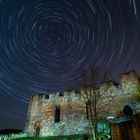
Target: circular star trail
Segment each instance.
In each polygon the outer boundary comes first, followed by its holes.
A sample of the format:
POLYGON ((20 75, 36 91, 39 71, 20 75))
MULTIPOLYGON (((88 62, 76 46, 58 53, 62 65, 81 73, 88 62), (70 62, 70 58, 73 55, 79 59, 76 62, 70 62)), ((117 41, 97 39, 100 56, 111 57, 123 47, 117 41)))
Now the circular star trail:
POLYGON ((15 128, 23 128, 23 123, 26 118, 27 105, 29 96, 30 96, 39 92, 46 92, 61 91, 72 87, 76 87, 80 79, 80 71, 83 69, 88 69, 90 63, 94 64, 102 70, 102 72, 107 71, 110 79, 116 79, 120 73, 135 69, 139 73, 139 57, 140 49, 139 45, 140 25, 140 2, 137 0, 112 0, 114 1, 106 0, 107 1, 101 0, 22 0, 18 1, 14 0, 0 0, 0 97, 2 109, 0 113, 1 117, 0 126, 5 127, 10 127, 16 122, 15 128))

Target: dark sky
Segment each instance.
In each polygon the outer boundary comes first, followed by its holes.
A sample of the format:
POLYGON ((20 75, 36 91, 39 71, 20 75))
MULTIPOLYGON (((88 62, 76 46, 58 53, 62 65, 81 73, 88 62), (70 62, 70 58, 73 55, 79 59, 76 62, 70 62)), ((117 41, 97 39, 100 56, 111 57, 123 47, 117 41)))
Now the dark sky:
POLYGON ((75 87, 80 80, 80 73, 81 69, 89 69, 89 63, 93 63, 103 71, 107 71, 110 79, 117 79, 119 73, 127 72, 131 70, 136 70, 140 75, 140 0, 0 0, 0 129, 9 128, 16 128, 23 129, 25 122, 29 96, 30 96, 39 92, 46 92, 50 93, 54 91, 61 91, 68 88, 75 87))

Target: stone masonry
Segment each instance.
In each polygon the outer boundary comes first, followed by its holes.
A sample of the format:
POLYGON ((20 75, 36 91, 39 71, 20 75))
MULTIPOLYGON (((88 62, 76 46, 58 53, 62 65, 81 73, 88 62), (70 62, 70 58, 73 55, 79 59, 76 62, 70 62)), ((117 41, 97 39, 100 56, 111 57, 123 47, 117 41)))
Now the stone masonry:
POLYGON ((39 125, 40 128, 40 135, 43 136, 47 135, 51 136, 56 135, 54 136, 61 135, 69 135, 78 134, 91 133, 91 128, 89 122, 90 121, 86 119, 85 106, 83 101, 79 95, 74 93, 74 91, 69 91, 71 92, 64 92, 64 96, 58 94, 61 94, 59 93, 51 93, 48 98, 48 96, 43 94, 39 94, 31 97, 30 99, 30 103, 29 108, 27 120, 27 131, 32 135, 36 135, 36 130, 39 125), (55 111, 57 107, 60 108, 60 120, 59 122, 55 122, 55 111))
MULTIPOLYGON (((84 100, 81 95, 76 92, 74 91, 76 90, 69 90, 71 91, 66 91, 62 93, 58 92, 54 93, 46 94, 41 93, 30 97, 29 107, 27 117, 26 127, 25 128, 27 132, 31 135, 49 136, 68 135, 84 134, 88 134, 92 132, 91 124, 86 115, 86 106, 84 100)), ((113 98, 113 102, 109 102, 111 103, 106 107, 108 114, 111 114, 120 115, 125 105, 129 105, 135 102, 136 102, 134 98, 134 97, 137 92, 140 85, 139 80, 137 73, 132 71, 133 72, 126 73, 121 75, 120 78, 120 84, 117 84, 113 81, 111 81, 101 84, 99 89, 101 93, 105 87, 107 89, 104 94, 104 98, 104 99, 100 101, 100 104, 105 104, 103 103, 108 102, 112 99, 106 98, 105 97, 105 96, 110 95, 112 95, 109 97, 113 98)), ((139 112, 140 110, 137 109, 136 112, 139 112)))

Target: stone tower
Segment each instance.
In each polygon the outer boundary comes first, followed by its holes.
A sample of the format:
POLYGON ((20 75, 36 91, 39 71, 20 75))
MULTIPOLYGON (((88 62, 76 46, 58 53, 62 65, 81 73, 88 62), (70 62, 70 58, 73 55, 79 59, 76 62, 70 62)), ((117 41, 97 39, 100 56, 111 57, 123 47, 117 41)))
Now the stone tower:
POLYGON ((91 133, 91 126, 89 121, 86 117, 86 112, 85 108, 86 108, 83 100, 81 96, 73 90, 69 91, 66 91, 62 93, 60 92, 54 93, 48 94, 50 95, 44 94, 40 94, 33 96, 30 97, 29 107, 28 112, 26 126, 26 131, 30 134, 36 136, 38 135, 43 136, 48 136, 67 135, 86 134, 91 133))

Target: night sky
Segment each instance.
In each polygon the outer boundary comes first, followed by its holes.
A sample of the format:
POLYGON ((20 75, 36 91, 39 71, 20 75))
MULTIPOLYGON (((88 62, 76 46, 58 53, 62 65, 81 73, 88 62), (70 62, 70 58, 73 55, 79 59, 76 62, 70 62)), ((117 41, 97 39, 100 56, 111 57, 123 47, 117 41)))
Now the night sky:
POLYGON ((62 91, 69 88, 77 87, 80 80, 80 71, 83 69, 89 69, 89 63, 94 64, 102 70, 102 72, 107 71, 109 79, 118 80, 119 73, 127 72, 131 70, 136 70, 140 75, 140 0, 0 0, 0 129, 9 128, 16 128, 23 129, 25 122, 28 104, 28 100, 30 96, 40 92, 45 92, 50 93, 56 91, 62 91))

